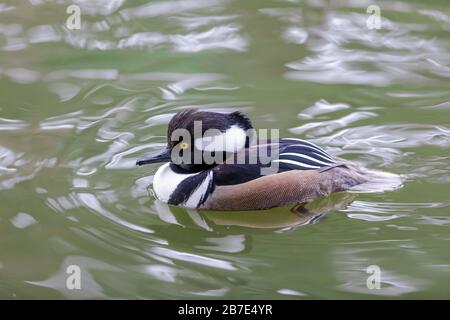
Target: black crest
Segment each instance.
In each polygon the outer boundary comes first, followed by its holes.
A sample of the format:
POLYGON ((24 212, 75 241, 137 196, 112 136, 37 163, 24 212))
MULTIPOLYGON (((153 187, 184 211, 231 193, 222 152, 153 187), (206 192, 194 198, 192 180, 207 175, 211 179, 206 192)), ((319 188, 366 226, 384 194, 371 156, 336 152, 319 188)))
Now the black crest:
POLYGON ((167 132, 168 142, 168 146, 172 147, 176 142, 171 141, 172 132, 177 129, 187 129, 193 136, 194 130, 194 121, 201 121, 202 127, 202 134, 209 129, 215 129, 224 132, 235 124, 245 130, 253 129, 251 122, 247 116, 238 111, 230 113, 219 113, 215 112, 199 111, 195 109, 189 109, 177 113, 171 120, 169 123, 167 132))

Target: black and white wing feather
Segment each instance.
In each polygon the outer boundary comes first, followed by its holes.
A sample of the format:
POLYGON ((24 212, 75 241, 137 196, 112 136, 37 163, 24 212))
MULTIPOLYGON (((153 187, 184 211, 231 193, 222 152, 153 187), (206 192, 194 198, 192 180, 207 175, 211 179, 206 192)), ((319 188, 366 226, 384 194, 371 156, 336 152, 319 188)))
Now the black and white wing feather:
MULTIPOLYGON (((276 172, 283 172, 293 170, 319 170, 332 167, 338 165, 338 161, 319 147, 312 143, 304 140, 293 138, 282 138, 277 144, 269 145, 273 153, 275 146, 279 155, 268 163, 262 163, 251 164, 247 163, 243 164, 233 164, 227 163, 217 166, 213 169, 214 175, 214 181, 216 185, 235 185, 259 178, 263 176, 262 168, 271 166, 273 162, 277 162, 278 167, 276 172)), ((246 149, 246 152, 257 152, 261 145, 258 148, 246 149)))
POLYGON ((279 163, 279 172, 294 170, 315 170, 336 165, 337 164, 337 160, 313 143, 301 139, 293 138, 280 139, 279 148, 279 158, 272 161, 279 163))

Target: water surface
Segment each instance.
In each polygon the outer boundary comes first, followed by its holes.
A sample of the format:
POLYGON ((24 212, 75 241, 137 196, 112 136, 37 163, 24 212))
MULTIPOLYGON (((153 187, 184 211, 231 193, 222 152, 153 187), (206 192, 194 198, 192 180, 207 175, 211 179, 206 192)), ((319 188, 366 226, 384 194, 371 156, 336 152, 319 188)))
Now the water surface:
POLYGON ((450 40, 450 4, 446 1, 374 1, 381 7, 382 29, 368 30, 366 9, 373 1, 356 0, 326 1, 239 1, 235 0, 113 1, 10 1, 0 0, 0 298, 190 298, 302 299, 321 298, 450 298, 450 199, 450 40), (158 152, 164 146, 166 125, 173 113, 187 107, 221 111, 241 110, 249 114, 257 128, 279 128, 282 136, 307 138, 334 154, 372 168, 402 175, 404 186, 392 192, 350 195, 342 194, 315 202, 314 207, 327 215, 322 219, 306 226, 304 218, 283 207, 261 212, 208 213, 172 207, 155 201, 151 190, 152 178, 158 166, 135 167, 135 159, 158 152), (68 30, 66 8, 74 2, 81 7, 81 30, 68 30), (81 290, 66 289, 67 266, 79 265, 82 273, 81 290), (366 287, 368 265, 381 267, 381 290, 366 287))

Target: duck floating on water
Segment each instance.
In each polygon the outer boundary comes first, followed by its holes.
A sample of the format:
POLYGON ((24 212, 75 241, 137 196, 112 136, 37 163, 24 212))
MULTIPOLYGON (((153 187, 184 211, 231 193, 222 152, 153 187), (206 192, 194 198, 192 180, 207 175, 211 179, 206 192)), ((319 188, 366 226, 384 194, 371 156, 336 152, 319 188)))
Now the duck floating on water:
MULTIPOLYGON (((241 112, 221 113, 190 109, 177 113, 169 123, 167 133, 167 147, 162 153, 147 159, 137 161, 137 165, 166 162, 157 170, 153 180, 153 187, 156 197, 162 202, 185 207, 212 210, 258 210, 307 202, 332 193, 348 190, 371 181, 380 180, 380 176, 377 172, 364 169, 353 163, 333 156, 311 142, 296 138, 287 138, 264 140, 255 138, 255 131, 249 118, 241 112)), ((386 174, 390 179, 395 175, 386 174)))

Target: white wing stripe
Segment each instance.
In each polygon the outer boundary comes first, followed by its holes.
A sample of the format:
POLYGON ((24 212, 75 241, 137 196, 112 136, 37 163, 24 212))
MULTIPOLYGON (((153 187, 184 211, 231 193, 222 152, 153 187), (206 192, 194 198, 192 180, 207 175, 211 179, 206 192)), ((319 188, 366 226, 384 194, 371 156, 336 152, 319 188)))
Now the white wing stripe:
POLYGON ((294 138, 283 138, 283 140, 292 140, 296 141, 301 142, 307 145, 315 148, 323 152, 326 152, 323 149, 316 145, 308 141, 302 139, 294 138))
POLYGON ((313 155, 321 158, 321 160, 331 163, 336 163, 336 160, 329 157, 327 157, 321 154, 313 152, 315 153, 312 154, 315 154, 313 155))
POLYGON ((286 159, 280 159, 278 160, 273 160, 273 162, 280 162, 288 164, 296 165, 297 166, 306 168, 317 169, 321 167, 319 166, 314 166, 310 165, 295 161, 286 159))
POLYGON ((313 163, 317 163, 323 165, 328 165, 332 164, 330 162, 326 162, 320 161, 320 160, 306 155, 295 153, 281 153, 280 156, 293 156, 303 158, 312 161, 313 163))
POLYGON ((290 145, 285 148, 288 149, 291 147, 301 147, 310 149, 314 151, 319 154, 325 158, 329 159, 329 160, 334 162, 334 161, 325 151, 320 148, 316 146, 305 145, 301 144, 297 144, 293 145, 290 145))
MULTIPOLYGON (((321 158, 321 160, 326 161, 331 163, 335 163, 336 161, 329 156, 326 156, 322 154, 318 153, 315 151, 312 152, 312 153, 315 158, 316 156, 321 158)), ((293 153, 300 154, 302 153, 296 152, 293 153)), ((289 148, 286 148, 286 150, 287 152, 289 148)))

